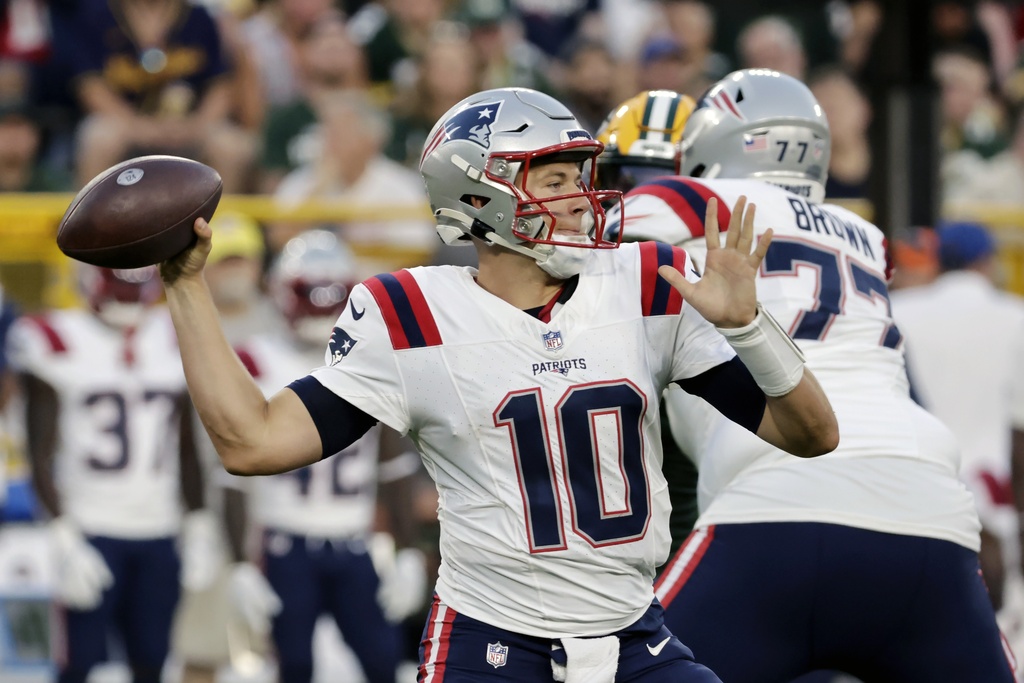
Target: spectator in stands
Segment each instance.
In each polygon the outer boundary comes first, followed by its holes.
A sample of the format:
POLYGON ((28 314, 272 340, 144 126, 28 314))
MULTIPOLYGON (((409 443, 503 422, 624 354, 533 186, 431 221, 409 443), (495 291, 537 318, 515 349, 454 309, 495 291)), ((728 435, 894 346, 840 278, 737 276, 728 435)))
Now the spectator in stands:
POLYGON ((995 609, 1002 608, 1007 569, 1020 562, 1009 550, 1017 547, 1018 508, 1024 508, 1024 477, 1019 476, 1022 456, 1017 451, 1024 442, 1024 304, 1019 297, 1000 291, 995 282, 997 277, 996 240, 982 225, 973 223, 952 223, 938 227, 938 255, 941 274, 933 283, 892 293, 893 318, 905 339, 909 375, 922 405, 948 425, 956 437, 962 452, 960 473, 974 496, 982 524, 981 566, 995 609))
POLYGON ((976 202, 1024 205, 1022 193, 1024 186, 1024 111, 1017 117, 1015 130, 1010 146, 990 159, 982 160, 976 156, 964 158, 967 154, 961 153, 950 158, 945 168, 944 200, 948 202, 976 202))
POLYGON ((825 193, 831 199, 866 198, 868 194, 868 182, 872 161, 868 131, 872 114, 870 103, 851 78, 839 67, 822 67, 811 74, 808 80, 809 87, 826 114, 832 137, 832 150, 825 193))
POLYGON ((1006 148, 1008 139, 1005 113, 1001 104, 992 93, 992 80, 990 67, 975 51, 963 49, 938 53, 933 61, 933 71, 940 88, 942 125, 941 144, 946 153, 968 151, 986 160, 1006 148))
MULTIPOLYGON (((367 247, 431 251, 437 243, 436 233, 428 212, 422 181, 417 173, 387 158, 382 152, 389 136, 389 123, 385 114, 364 94, 356 92, 332 93, 316 104, 317 116, 322 125, 323 137, 318 157, 301 166, 283 179, 275 195, 283 207, 294 207, 312 198, 338 200, 362 209, 384 213, 396 209, 423 210, 424 220, 401 219, 377 221, 343 221, 334 226, 339 235, 354 247, 367 247)), ((279 223, 271 226, 268 235, 272 248, 277 252, 288 239, 298 233, 303 226, 279 223)), ((381 268, 365 263, 375 273, 381 268)))
POLYGON ((638 86, 642 90, 671 90, 675 92, 690 94, 696 89, 696 83, 703 81, 699 65, 690 60, 687 49, 674 36, 663 36, 651 38, 643 45, 639 58, 638 86))
POLYGON ((221 173, 227 193, 244 190, 255 149, 253 138, 228 119, 234 107, 228 67, 217 28, 206 8, 179 0, 113 0, 109 3, 81 3, 71 35, 55 35, 55 44, 66 44, 73 70, 73 87, 87 116, 78 133, 77 181, 82 185, 107 167, 139 153, 170 153, 199 158, 213 165, 221 173))
POLYGON ((522 25, 526 40, 539 48, 551 58, 557 58, 563 55, 563 49, 567 41, 580 40, 597 40, 604 32, 601 0, 571 0, 560 2, 539 2, 535 0, 511 0, 512 11, 522 25))
POLYGON ((270 110, 263 133, 263 153, 260 184, 263 192, 272 193, 284 176, 315 157, 319 144, 314 103, 333 93, 352 88, 361 89, 367 86, 365 61, 361 49, 352 41, 342 15, 337 12, 330 12, 311 26, 298 38, 297 54, 302 86, 302 93, 289 103, 276 106, 270 110))
POLYGON ((974 0, 939 0, 930 4, 930 16, 933 32, 935 49, 939 52, 967 50, 976 55, 984 64, 992 64, 992 47, 990 37, 979 23, 976 8, 979 3, 974 0))
POLYGON ((353 37, 366 53, 370 80, 378 103, 389 103, 394 93, 394 86, 403 87, 411 82, 411 59, 421 55, 429 42, 436 23, 444 17, 447 8, 444 0, 380 0, 365 5, 352 16, 350 23, 353 37))
POLYGON ((71 190, 71 181, 48 169, 38 161, 42 132, 32 107, 24 99, 6 102, 0 101, 0 192, 52 192, 71 190))
POLYGON ((712 84, 728 73, 729 63, 727 58, 713 49, 715 34, 715 18, 712 10, 708 3, 698 0, 662 0, 659 4, 661 12, 658 30, 666 30, 675 39, 684 50, 687 73, 686 81, 681 88, 669 88, 697 99, 712 84))
POLYGON ((740 33, 737 40, 737 50, 742 68, 766 68, 776 70, 802 80, 806 78, 807 57, 800 35, 790 22, 780 16, 769 15, 757 19, 748 24, 740 33))
POLYGON ((607 114, 621 98, 621 92, 624 87, 634 90, 630 84, 624 84, 617 78, 620 74, 616 60, 604 43, 596 40, 581 38, 566 44, 566 50, 560 55, 555 86, 561 91, 560 99, 573 113, 583 128, 594 134, 602 124, 607 114))
POLYGON ((412 87, 395 99, 392 107, 394 118, 391 139, 387 151, 389 157, 412 168, 416 168, 428 134, 436 121, 453 105, 482 88, 480 63, 477 54, 462 25, 443 22, 438 25, 423 54, 417 60, 417 75, 412 87))
POLYGON ((263 99, 266 106, 272 108, 290 103, 301 96, 301 68, 299 55, 301 38, 309 33, 318 22, 326 20, 334 10, 332 0, 267 0, 256 14, 244 20, 240 29, 243 41, 247 44, 259 71, 263 99))
POLYGON ((506 0, 465 0, 462 11, 455 17, 469 28, 471 41, 482 64, 483 88, 516 87, 526 87, 549 93, 552 87, 546 72, 549 67, 549 59, 538 47, 524 39, 519 25, 510 14, 506 0))

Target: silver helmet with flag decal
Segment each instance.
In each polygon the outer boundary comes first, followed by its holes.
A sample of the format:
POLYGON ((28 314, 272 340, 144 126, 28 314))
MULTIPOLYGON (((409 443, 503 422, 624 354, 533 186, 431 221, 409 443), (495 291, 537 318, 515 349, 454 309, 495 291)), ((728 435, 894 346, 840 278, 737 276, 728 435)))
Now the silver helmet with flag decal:
POLYGON ((681 143, 680 174, 705 178, 755 178, 777 184, 816 203, 823 201, 830 157, 831 135, 825 114, 808 87, 796 78, 769 69, 747 69, 731 73, 712 86, 702 98, 686 123, 681 143))
POLYGON ((571 112, 553 97, 526 88, 502 88, 480 92, 456 104, 436 123, 426 141, 419 164, 442 241, 448 244, 469 243, 470 236, 531 256, 541 265, 560 247, 615 248, 619 243, 604 236, 605 217, 601 202, 621 198, 618 192, 593 190, 594 161, 604 147, 582 128, 571 112), (549 162, 572 162, 580 164, 586 174, 581 184, 570 193, 538 199, 523 189, 531 168, 549 162), (589 201, 593 221, 587 241, 560 240, 555 231, 556 218, 548 207, 553 202, 581 196, 589 201))

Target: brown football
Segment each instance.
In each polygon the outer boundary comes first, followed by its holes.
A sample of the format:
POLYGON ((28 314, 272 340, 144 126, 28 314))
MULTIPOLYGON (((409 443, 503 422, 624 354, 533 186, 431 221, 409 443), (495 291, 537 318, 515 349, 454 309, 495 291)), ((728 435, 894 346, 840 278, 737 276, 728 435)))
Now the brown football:
POLYGON ((97 266, 122 269, 135 268, 161 263, 175 256, 193 244, 195 239, 193 224, 198 216, 210 221, 222 194, 222 181, 218 172, 203 163, 175 156, 155 155, 135 158, 116 165, 99 174, 78 192, 62 219, 57 234, 57 243, 62 252, 74 259, 97 266))

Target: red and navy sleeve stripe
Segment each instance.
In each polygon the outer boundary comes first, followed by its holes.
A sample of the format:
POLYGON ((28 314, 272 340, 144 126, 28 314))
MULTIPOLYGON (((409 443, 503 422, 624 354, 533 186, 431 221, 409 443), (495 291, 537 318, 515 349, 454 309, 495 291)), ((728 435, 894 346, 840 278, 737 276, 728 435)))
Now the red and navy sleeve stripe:
POLYGON ((705 233, 704 223, 708 200, 714 196, 718 201, 718 216, 719 230, 724 233, 728 228, 731 213, 727 204, 712 190, 706 186, 693 180, 681 177, 663 177, 639 185, 630 192, 631 195, 640 194, 648 194, 662 199, 684 223, 689 229, 693 237, 702 237, 705 233))
POLYGON ((34 323, 44 336, 48 343, 50 352, 56 354, 60 354, 67 351, 67 347, 60 335, 45 316, 39 315, 33 315, 28 318, 34 323))
POLYGON ((431 311, 419 286, 410 272, 405 270, 394 273, 379 275, 364 282, 381 311, 390 336, 393 348, 399 350, 441 345, 442 340, 431 311))
POLYGON ((644 316, 676 315, 681 312, 683 300, 682 295, 656 272, 661 265, 671 266, 682 272, 688 267, 687 262, 688 258, 686 252, 680 248, 654 241, 640 243, 642 312, 644 316))
POLYGON ((251 352, 247 349, 243 347, 235 349, 237 356, 251 376, 255 379, 259 379, 262 375, 259 365, 251 352))

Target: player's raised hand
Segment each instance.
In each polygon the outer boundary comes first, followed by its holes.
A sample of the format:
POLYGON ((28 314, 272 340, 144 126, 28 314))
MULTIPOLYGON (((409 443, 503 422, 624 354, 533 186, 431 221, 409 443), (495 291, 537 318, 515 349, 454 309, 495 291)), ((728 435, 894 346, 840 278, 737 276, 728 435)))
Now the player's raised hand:
POLYGON ((724 246, 722 245, 719 231, 717 201, 714 197, 708 200, 705 222, 705 234, 707 253, 703 276, 696 284, 688 281, 684 275, 670 266, 662 266, 658 271, 703 317, 716 326, 726 328, 742 327, 752 322, 756 314, 756 300, 755 277, 771 241, 772 231, 767 229, 754 246, 754 230, 755 204, 747 205, 746 196, 741 196, 733 207, 724 246))
POLYGON ((182 279, 200 277, 211 249, 212 241, 212 231, 207 221, 200 217, 195 220, 194 229, 197 239, 194 245, 170 259, 160 264, 160 275, 165 286, 170 286, 182 279))

